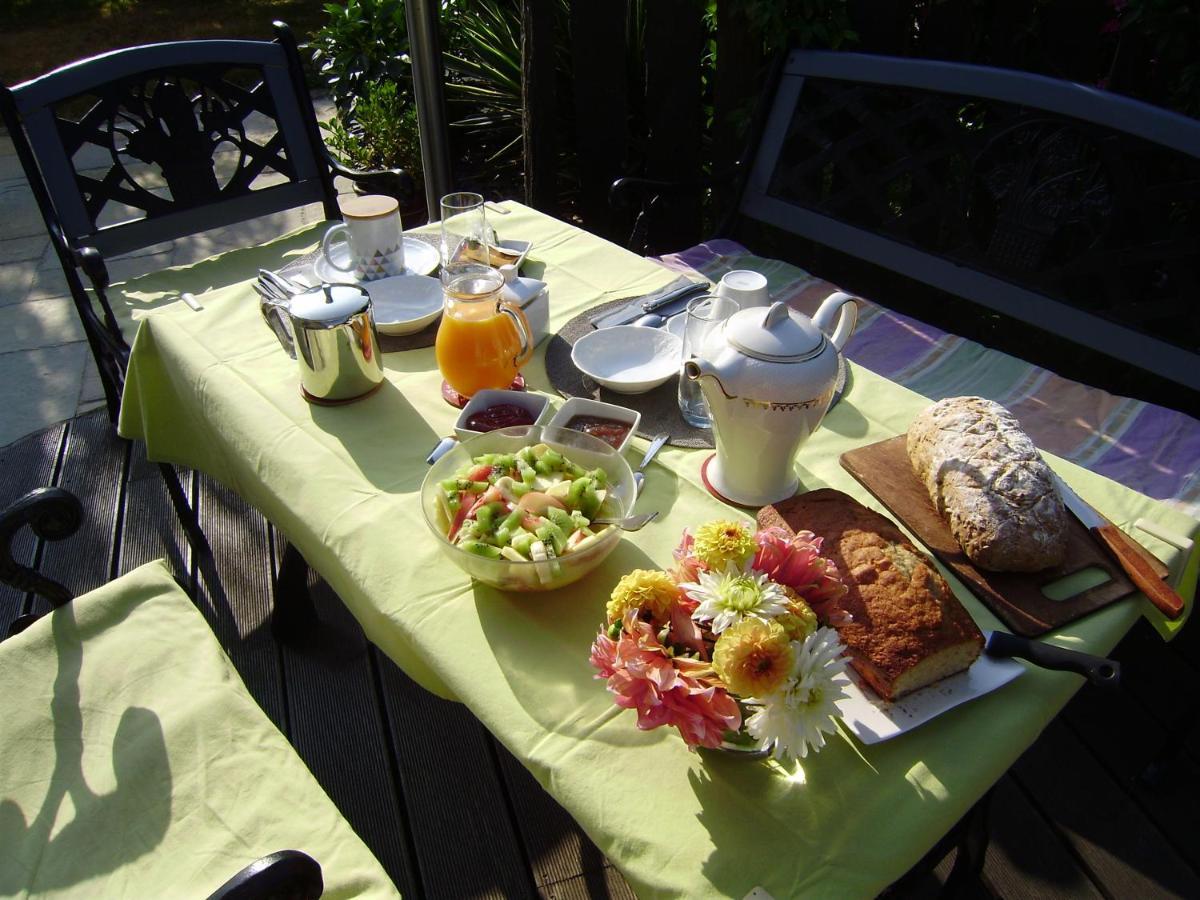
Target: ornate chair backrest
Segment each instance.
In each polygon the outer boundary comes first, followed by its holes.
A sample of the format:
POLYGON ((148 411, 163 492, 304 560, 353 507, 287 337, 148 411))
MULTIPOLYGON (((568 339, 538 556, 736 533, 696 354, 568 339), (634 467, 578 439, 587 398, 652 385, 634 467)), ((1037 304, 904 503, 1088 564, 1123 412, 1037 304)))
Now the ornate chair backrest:
MULTIPOLYGON (((1025 73, 949 63, 814 51, 793 51, 786 62, 738 207, 738 226, 761 223, 810 240, 999 311, 1195 389, 1200 388, 1200 121, 1092 88, 1025 73)), ((764 253, 758 240, 746 243, 764 253)))
POLYGON ((283 25, 276 41, 204 40, 156 44, 114 51, 71 64, 10 89, 0 89, 0 107, 52 234, 72 248, 93 247, 106 257, 209 229, 314 202, 323 202, 327 218, 337 218, 336 197, 329 168, 321 154, 321 140, 291 34, 283 25))

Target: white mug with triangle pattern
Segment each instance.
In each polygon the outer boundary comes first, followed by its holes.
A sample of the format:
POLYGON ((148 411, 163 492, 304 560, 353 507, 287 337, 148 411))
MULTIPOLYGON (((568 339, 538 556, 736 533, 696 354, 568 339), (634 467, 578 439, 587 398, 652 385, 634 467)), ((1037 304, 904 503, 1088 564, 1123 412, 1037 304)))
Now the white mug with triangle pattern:
POLYGON ((322 253, 330 267, 353 275, 356 281, 369 281, 402 274, 404 269, 404 251, 398 201, 394 198, 380 195, 363 195, 339 199, 339 206, 345 221, 335 225, 326 232, 322 244, 322 253), (344 232, 349 253, 336 253, 333 249, 344 232))

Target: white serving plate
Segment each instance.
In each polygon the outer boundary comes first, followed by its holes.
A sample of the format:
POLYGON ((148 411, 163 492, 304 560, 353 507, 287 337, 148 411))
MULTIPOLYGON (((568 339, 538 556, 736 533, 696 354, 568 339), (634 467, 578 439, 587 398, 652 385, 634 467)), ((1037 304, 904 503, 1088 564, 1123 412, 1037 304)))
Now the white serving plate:
MULTIPOLYGON (((435 271, 440 263, 438 251, 431 245, 414 237, 403 236, 404 258, 404 270, 402 275, 428 275, 435 271)), ((316 277, 321 281, 349 283, 358 283, 353 271, 343 271, 331 264, 322 253, 318 253, 313 267, 316 277)), ((332 256, 339 265, 350 265, 350 254, 348 244, 344 241, 333 245, 332 256)))
POLYGON ((914 729, 948 710, 999 688, 1024 673, 1025 667, 1014 659, 989 657, 985 654, 979 657, 969 669, 892 702, 882 700, 848 665, 845 677, 848 697, 836 703, 847 729, 865 744, 879 743, 914 729))
POLYGON ((682 344, 679 337, 665 330, 624 324, 596 330, 580 338, 573 347, 571 357, 577 368, 600 384, 618 393, 633 394, 643 393, 660 385, 680 371, 682 344))
POLYGON ((371 297, 376 328, 382 334, 397 336, 414 333, 426 327, 440 316, 443 306, 442 288, 439 280, 425 275, 407 274, 364 282, 363 286, 371 297))

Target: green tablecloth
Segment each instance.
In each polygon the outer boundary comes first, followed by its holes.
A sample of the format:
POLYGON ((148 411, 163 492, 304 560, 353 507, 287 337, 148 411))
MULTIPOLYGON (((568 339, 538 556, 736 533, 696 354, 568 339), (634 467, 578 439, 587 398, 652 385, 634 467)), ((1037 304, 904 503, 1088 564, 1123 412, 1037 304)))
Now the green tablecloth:
MULTIPOLYGON (((616 709, 586 658, 612 585, 630 568, 666 566, 682 529, 732 511, 706 494, 698 472, 704 453, 667 448, 652 467, 639 509, 661 509, 662 520, 621 545, 588 580, 548 595, 510 595, 473 583, 446 561, 428 534, 417 502, 426 452, 450 429, 456 413, 442 401, 432 349, 385 356, 388 381, 382 391, 352 406, 322 409, 300 399, 296 370, 261 320, 250 285, 255 269, 236 253, 129 284, 125 293, 133 306, 182 290, 224 285, 202 297, 206 310, 197 314, 177 304, 143 321, 133 350, 120 427, 124 435, 145 440, 151 458, 195 466, 231 486, 277 524, 348 605, 372 641, 429 690, 462 700, 581 824, 642 895, 742 896, 758 885, 777 897, 871 895, 903 873, 975 802, 1033 740, 1079 686, 1079 677, 1033 669, 1015 682, 898 739, 868 747, 838 740, 797 768, 689 753, 673 730, 638 732, 633 713, 616 709)), ((590 305, 664 285, 673 275, 645 259, 517 204, 506 204, 510 214, 495 221, 502 234, 534 241, 531 262, 550 285, 551 330, 590 305)), ((851 390, 802 450, 797 461, 804 488, 834 486, 878 507, 838 465, 841 451, 901 433, 925 400, 856 366, 851 390)), ((1189 534, 1195 524, 1159 504, 1076 467, 1052 462, 1082 494, 1120 523, 1144 516, 1189 534)), ((1054 641, 1107 653, 1148 605, 1127 601, 1061 630, 1054 641)), ((954 587, 984 629, 999 624, 965 589, 954 587)), ((257 253, 310 247, 319 235, 310 230, 257 253)), ((525 371, 533 389, 548 388, 540 353, 525 371)), ((1193 559, 1185 582, 1196 581, 1193 559)))
POLYGON ((0 645, 0 682, 5 688, 0 757, 0 895, 51 897, 205 897, 254 860, 285 848, 304 851, 321 862, 327 898, 397 897, 395 887, 287 742, 252 699, 200 614, 160 562, 146 565, 60 609, 0 645))

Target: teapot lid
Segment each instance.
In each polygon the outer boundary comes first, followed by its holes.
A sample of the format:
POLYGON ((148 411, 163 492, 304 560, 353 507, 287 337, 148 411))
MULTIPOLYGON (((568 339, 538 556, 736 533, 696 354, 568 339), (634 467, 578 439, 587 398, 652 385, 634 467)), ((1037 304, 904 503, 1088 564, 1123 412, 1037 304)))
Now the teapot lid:
POLYGON ((824 335, 808 317, 790 309, 785 302, 775 302, 769 308, 757 307, 742 310, 730 317, 725 328, 726 338, 740 351, 752 357, 770 362, 795 362, 814 356, 823 349, 824 335))
POLYGON ((325 283, 292 296, 287 307, 293 318, 318 327, 331 327, 346 322, 354 315, 362 312, 370 306, 370 294, 359 285, 325 283))

